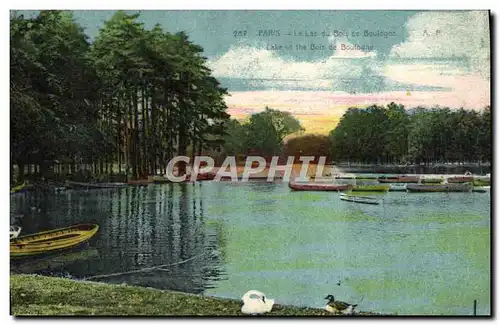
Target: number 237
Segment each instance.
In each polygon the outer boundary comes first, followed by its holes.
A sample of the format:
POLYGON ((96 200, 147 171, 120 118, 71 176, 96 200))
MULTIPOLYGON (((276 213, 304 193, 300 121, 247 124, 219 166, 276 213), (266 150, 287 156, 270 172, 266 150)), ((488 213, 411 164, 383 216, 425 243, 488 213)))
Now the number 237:
POLYGON ((246 30, 234 30, 233 33, 234 37, 242 36, 246 36, 247 32, 246 30))

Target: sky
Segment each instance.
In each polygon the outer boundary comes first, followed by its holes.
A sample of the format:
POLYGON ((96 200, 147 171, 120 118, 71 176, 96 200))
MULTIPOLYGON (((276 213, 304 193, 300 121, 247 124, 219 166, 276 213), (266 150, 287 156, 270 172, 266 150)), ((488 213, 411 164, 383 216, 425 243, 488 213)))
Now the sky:
MULTIPOLYGON (((265 106, 291 112, 300 120, 308 133, 327 133, 333 128, 348 107, 365 107, 372 104, 384 105, 394 101, 408 108, 419 106, 445 106, 453 108, 480 109, 490 104, 490 52, 489 15, 487 11, 283 11, 217 11, 193 10, 189 11, 141 11, 139 19, 148 29, 159 23, 169 32, 186 31, 193 42, 202 46, 213 74, 231 94, 226 99, 229 113, 236 118, 245 118, 250 114, 264 110, 265 106)), ((91 39, 95 37, 105 21, 113 15, 114 11, 74 11, 74 18, 83 26, 91 39)))

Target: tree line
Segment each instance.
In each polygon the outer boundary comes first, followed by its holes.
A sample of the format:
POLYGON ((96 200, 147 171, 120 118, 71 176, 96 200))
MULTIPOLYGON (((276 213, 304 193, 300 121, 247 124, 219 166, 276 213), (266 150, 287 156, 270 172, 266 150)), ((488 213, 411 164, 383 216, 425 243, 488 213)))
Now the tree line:
POLYGON ((77 165, 86 164, 96 174, 127 173, 133 178, 139 178, 165 170, 168 160, 176 155, 193 155, 207 148, 221 147, 225 121, 229 119, 223 97, 227 92, 211 74, 201 47, 191 42, 184 32, 173 34, 163 30, 159 24, 147 31, 138 20, 139 14, 130 15, 118 10, 106 23, 92 43, 81 27, 75 21, 69 11, 41 11, 35 18, 27 18, 14 12, 10 19, 10 92, 11 166, 18 165, 19 180, 23 179, 25 166, 35 165, 42 176, 54 162, 66 166, 74 173, 77 165))
MULTIPOLYGON (((372 105, 367 108, 349 108, 329 135, 303 135, 304 129, 292 114, 267 107, 262 112, 251 115, 247 121, 229 120, 224 99, 227 92, 211 74, 201 47, 191 42, 184 32, 172 34, 162 29, 158 24, 148 31, 138 20, 139 14, 127 14, 119 10, 106 22, 92 43, 69 11, 42 11, 35 17, 29 18, 13 13, 10 20, 10 120, 11 142, 11 182, 15 164, 19 172, 17 180, 23 181, 25 167, 36 166, 37 175, 45 175, 51 166, 62 166, 62 172, 76 173, 78 166, 86 165, 94 175, 124 174, 136 179, 165 172, 168 161, 175 156, 208 154, 223 159, 226 155, 297 156, 325 156, 337 162, 372 163, 387 164, 392 163, 491 162, 491 112, 489 106, 480 111, 444 108, 420 108, 407 109, 395 102, 385 106, 372 105)), ((180 165, 180 173, 184 172, 186 166, 180 165)))
POLYGON ((440 108, 425 108, 419 107, 407 110, 401 105, 391 103, 386 107, 373 105, 365 109, 351 108, 345 113, 334 130, 329 135, 332 146, 332 155, 334 160, 363 163, 398 164, 422 163, 427 164, 451 162, 456 163, 472 163, 491 162, 491 109, 487 107, 480 111, 460 109, 440 108))
POLYGON ((386 106, 373 105, 366 108, 349 108, 328 136, 311 134, 301 135, 304 130, 296 119, 288 113, 267 108, 263 112, 252 115, 248 121, 241 123, 235 120, 230 120, 224 147, 226 154, 257 153, 265 155, 304 156, 327 156, 327 161, 372 164, 427 164, 451 162, 456 163, 472 163, 491 162, 491 109, 487 107, 480 111, 460 109, 440 108, 426 108, 420 107, 407 109, 401 104, 391 103, 386 106), (286 138, 293 133, 298 136, 286 138))

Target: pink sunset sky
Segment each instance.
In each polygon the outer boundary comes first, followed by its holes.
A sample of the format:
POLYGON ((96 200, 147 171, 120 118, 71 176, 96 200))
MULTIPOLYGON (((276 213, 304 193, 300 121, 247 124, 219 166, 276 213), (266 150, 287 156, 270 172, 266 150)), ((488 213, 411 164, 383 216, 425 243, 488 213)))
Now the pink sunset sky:
POLYGON ((407 108, 419 106, 444 106, 452 108, 481 109, 490 105, 490 61, 488 12, 423 12, 411 17, 405 25, 408 35, 405 41, 392 47, 388 55, 382 56, 375 51, 365 52, 358 50, 342 50, 340 44, 350 43, 346 38, 331 38, 330 43, 338 45, 325 60, 304 61, 280 55, 265 48, 243 44, 234 45, 223 55, 209 61, 209 65, 216 77, 258 80, 265 88, 257 90, 229 91, 226 101, 229 113, 236 118, 243 118, 253 113, 260 112, 267 106, 292 113, 302 121, 307 132, 326 133, 333 128, 348 107, 363 107, 373 104, 385 105, 391 102, 402 104, 407 108), (379 79, 396 86, 387 90, 368 92, 340 91, 343 80, 356 80, 363 84, 366 71, 379 79), (423 37, 421 31, 425 30, 440 30, 439 37, 423 37))

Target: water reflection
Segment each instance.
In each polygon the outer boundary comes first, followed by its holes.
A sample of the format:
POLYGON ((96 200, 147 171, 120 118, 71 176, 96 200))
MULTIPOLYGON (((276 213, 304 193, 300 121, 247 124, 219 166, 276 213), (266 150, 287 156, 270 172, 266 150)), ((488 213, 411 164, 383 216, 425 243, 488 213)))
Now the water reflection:
POLYGON ((45 264, 39 264, 39 260, 22 262, 14 271, 26 270, 26 265, 43 265, 34 271, 41 274, 69 275, 75 278, 83 278, 96 275, 124 272, 161 265, 173 264, 190 259, 188 262, 165 267, 159 270, 110 277, 99 280, 114 283, 123 283, 196 293, 201 293, 206 288, 214 287, 212 283, 221 277, 224 273, 221 262, 223 248, 218 245, 225 243, 220 237, 225 228, 223 223, 205 225, 202 191, 199 184, 168 184, 145 187, 131 187, 115 190, 104 190, 84 191, 70 190, 63 194, 48 196, 30 193, 11 197, 11 223, 17 223, 22 227, 25 234, 86 222, 94 222, 100 225, 99 233, 91 240, 90 246, 97 250, 98 254, 91 255, 82 260, 72 259, 70 263, 63 263, 64 259, 45 260, 45 264))
POLYGON ((68 258, 66 264, 56 263, 36 273, 70 275, 78 278, 127 271, 190 259, 185 263, 165 267, 161 270, 104 278, 99 281, 134 284, 237 299, 250 288, 256 288, 273 296, 281 303, 315 307, 321 307, 326 294, 332 293, 342 299, 355 302, 364 296, 360 310, 406 315, 411 314, 470 314, 470 301, 479 300, 478 314, 490 314, 490 226, 491 198, 489 193, 421 193, 389 192, 379 196, 384 199, 383 204, 376 206, 356 204, 339 200, 337 193, 321 192, 291 191, 285 183, 254 182, 245 183, 210 182, 190 184, 152 185, 147 187, 88 191, 73 191, 44 197, 28 194, 11 196, 11 216, 25 214, 20 221, 24 234, 81 222, 98 222, 102 227, 89 246, 98 250, 98 255, 68 258), (334 284, 341 279, 342 286, 334 284))

